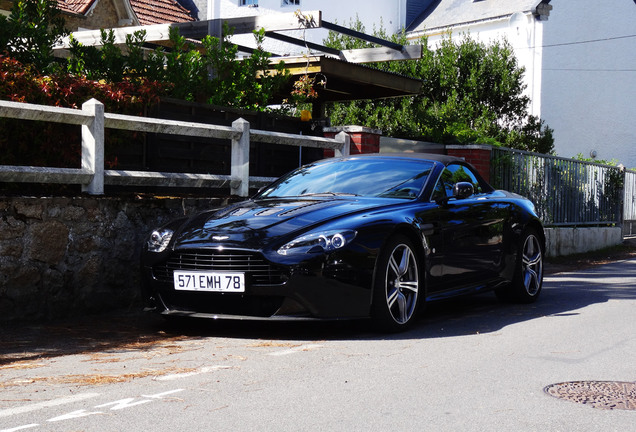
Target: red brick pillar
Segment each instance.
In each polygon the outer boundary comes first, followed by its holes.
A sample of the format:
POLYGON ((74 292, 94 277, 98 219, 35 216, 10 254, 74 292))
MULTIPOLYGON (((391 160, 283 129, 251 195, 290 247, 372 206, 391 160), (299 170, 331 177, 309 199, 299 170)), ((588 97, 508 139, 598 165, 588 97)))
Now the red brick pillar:
MULTIPOLYGON (((360 126, 337 126, 335 127, 327 127, 323 129, 324 136, 328 138, 334 138, 338 133, 343 131, 351 137, 350 154, 373 153, 379 153, 380 145, 381 130, 360 126)), ((325 150, 324 155, 326 157, 333 157, 334 153, 333 150, 325 150)))
POLYGON ((460 157, 473 165, 484 179, 488 182, 490 181, 491 153, 491 146, 485 145, 446 145, 446 154, 450 156, 460 157))

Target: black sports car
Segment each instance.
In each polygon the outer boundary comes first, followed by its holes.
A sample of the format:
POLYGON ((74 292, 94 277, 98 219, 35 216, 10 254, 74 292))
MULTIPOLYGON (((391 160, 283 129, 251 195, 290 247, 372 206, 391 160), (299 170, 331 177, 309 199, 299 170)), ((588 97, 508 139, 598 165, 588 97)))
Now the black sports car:
POLYGON ((380 326, 390 330, 406 329, 424 302, 491 289, 501 298, 525 302, 535 301, 541 293, 545 242, 542 225, 530 201, 515 194, 493 189, 468 163, 453 157, 419 154, 374 154, 328 159, 306 165, 284 176, 248 200, 178 220, 152 232, 145 245, 142 260, 144 298, 150 308, 163 314, 228 318, 316 318, 325 319, 370 317, 380 326))

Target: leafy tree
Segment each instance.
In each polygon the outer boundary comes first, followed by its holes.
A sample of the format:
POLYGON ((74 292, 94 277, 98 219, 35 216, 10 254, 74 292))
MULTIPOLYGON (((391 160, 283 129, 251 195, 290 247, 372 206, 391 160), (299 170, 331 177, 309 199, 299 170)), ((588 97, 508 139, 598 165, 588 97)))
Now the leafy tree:
POLYGON ((24 64, 31 64, 39 70, 45 72, 57 69, 51 48, 69 33, 64 27, 64 22, 60 12, 57 8, 55 0, 15 0, 8 18, 0 14, 0 52, 16 59, 24 64))
MULTIPOLYGON (((333 124, 359 124, 382 129, 388 136, 426 140, 444 143, 476 143, 502 145, 519 149, 550 153, 553 149, 552 130, 539 119, 528 112, 529 98, 523 94, 525 87, 523 80, 524 69, 519 66, 511 46, 505 40, 488 45, 464 36, 457 41, 449 36, 443 39, 436 50, 428 49, 426 37, 419 41, 424 46, 422 58, 417 60, 385 62, 374 66, 391 72, 422 79, 422 92, 416 96, 378 100, 367 100, 332 104, 327 110, 333 124)), ((369 47, 373 45, 348 36, 330 32, 325 45, 340 49, 351 49, 369 47)), ((374 32, 377 36, 405 45, 410 44, 404 33, 389 36, 382 30, 374 32)), ((349 26, 364 33, 364 26, 358 21, 349 26)))

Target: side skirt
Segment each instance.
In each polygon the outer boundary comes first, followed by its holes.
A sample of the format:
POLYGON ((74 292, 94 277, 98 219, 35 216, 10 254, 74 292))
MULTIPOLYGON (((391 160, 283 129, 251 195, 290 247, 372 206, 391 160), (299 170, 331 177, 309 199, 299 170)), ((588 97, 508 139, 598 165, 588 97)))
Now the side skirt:
POLYGON ((490 291, 507 284, 510 281, 498 278, 480 284, 472 285, 467 285, 453 288, 448 290, 435 292, 426 296, 426 302, 433 301, 443 300, 455 297, 490 291))

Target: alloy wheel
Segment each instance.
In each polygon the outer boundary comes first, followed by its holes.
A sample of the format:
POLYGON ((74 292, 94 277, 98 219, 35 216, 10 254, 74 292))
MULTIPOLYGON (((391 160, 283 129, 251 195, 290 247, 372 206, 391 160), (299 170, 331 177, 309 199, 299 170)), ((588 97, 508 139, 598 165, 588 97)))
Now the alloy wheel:
POLYGON ((394 321, 400 324, 404 324, 410 320, 414 314, 418 296, 418 285, 419 287, 417 262, 414 254, 410 247, 404 244, 399 244, 393 250, 389 258, 385 284, 386 290, 386 300, 389 311, 394 321))
POLYGON ((533 296, 539 292, 541 287, 543 272, 543 259, 540 242, 537 237, 533 235, 529 235, 526 239, 524 244, 522 258, 522 280, 526 291, 528 295, 533 296))

